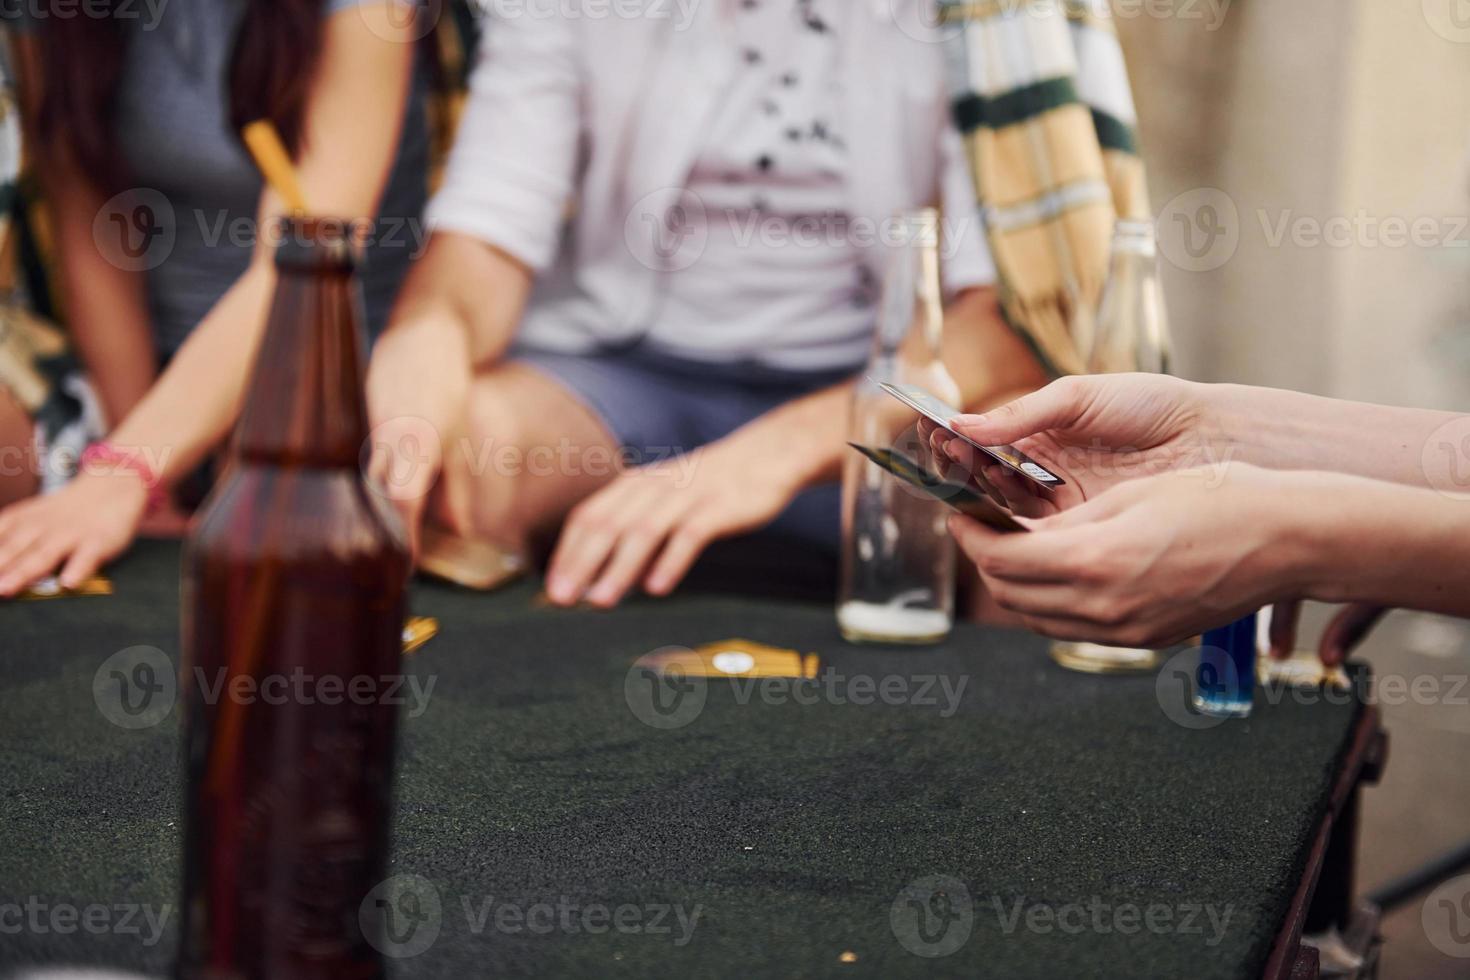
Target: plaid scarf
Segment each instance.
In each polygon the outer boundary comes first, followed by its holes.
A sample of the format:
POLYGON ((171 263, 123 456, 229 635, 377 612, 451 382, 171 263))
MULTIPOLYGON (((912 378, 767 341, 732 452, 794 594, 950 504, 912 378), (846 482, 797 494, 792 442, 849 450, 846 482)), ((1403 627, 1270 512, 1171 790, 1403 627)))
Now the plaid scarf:
POLYGON ((1149 219, 1144 172, 1134 137, 1135 112, 1122 55, 1105 0, 939 0, 956 124, 964 138, 984 225, 999 274, 1002 312, 1055 374, 1083 373, 1092 319, 1106 273, 1110 238, 1117 217, 1149 219))

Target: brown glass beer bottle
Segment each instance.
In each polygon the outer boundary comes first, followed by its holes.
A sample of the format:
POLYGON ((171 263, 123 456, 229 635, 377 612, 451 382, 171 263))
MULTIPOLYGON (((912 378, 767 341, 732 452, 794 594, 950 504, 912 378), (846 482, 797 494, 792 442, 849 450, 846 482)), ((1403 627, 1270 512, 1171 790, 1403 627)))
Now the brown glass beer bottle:
POLYGON ((331 218, 283 218, 275 254, 277 290, 225 470, 194 526, 183 561, 184 718, 187 765, 184 905, 178 977, 281 980, 382 977, 381 941, 360 925, 360 904, 384 877, 389 839, 391 787, 408 561, 401 525, 384 500, 366 484, 358 460, 368 434, 363 382, 365 358, 354 224, 331 218))

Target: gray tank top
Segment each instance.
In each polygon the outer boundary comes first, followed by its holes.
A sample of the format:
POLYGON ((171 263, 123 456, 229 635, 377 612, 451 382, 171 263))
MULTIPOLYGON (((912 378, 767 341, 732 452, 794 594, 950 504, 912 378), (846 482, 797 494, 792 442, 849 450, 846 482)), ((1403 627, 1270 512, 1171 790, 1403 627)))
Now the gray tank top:
MULTIPOLYGON (((129 44, 118 95, 117 137, 129 187, 140 188, 158 231, 153 240, 171 243, 161 258, 151 250, 146 258, 147 296, 159 355, 166 360, 247 267, 255 244, 254 222, 263 182, 236 134, 230 130, 226 79, 245 0, 191 0, 161 4, 134 4, 138 17, 124 22, 129 44)), ((416 71, 397 154, 380 203, 375 231, 362 268, 367 330, 374 338, 385 325, 390 306, 412 256, 423 246, 420 217, 426 198, 429 155, 425 72, 416 71)), ((356 5, 360 0, 324 0, 324 17, 356 5)))

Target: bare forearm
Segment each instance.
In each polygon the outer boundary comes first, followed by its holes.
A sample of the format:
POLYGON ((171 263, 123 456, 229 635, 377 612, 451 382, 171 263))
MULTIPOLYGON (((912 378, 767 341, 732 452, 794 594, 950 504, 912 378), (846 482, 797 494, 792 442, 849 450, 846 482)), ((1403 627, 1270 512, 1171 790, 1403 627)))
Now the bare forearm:
POLYGON ((1450 486, 1467 478, 1454 467, 1465 449, 1460 442, 1470 436, 1470 418, 1450 413, 1339 400, 1283 390, 1234 385, 1207 385, 1204 389, 1218 428, 1214 439, 1221 455, 1266 468, 1340 472, 1414 486, 1450 486))
POLYGON ((145 394, 157 374, 156 355, 148 316, 142 274, 113 265, 103 254, 93 234, 93 219, 101 205, 101 195, 67 167, 44 181, 56 224, 61 289, 69 332, 82 363, 97 392, 109 424, 115 426, 145 394))
POLYGON ((435 232, 423 257, 411 268, 393 312, 388 337, 401 332, 435 333, 443 340, 443 331, 452 326, 463 335, 452 343, 455 351, 472 365, 487 365, 499 359, 509 347, 526 306, 532 283, 531 271, 507 253, 477 239, 456 232, 435 232))
POLYGON ((983 410, 1009 401, 1046 384, 1048 377, 1029 348, 1001 318, 994 290, 977 288, 964 291, 954 298, 946 310, 942 360, 960 388, 963 408, 972 411, 983 410))
POLYGON ((749 422, 721 442, 739 440, 751 447, 758 466, 773 473, 784 473, 791 479, 794 490, 835 479, 839 476, 849 424, 853 382, 849 381, 830 386, 787 403, 749 422))
POLYGON ((439 451, 463 421, 465 401, 475 368, 501 359, 512 341, 531 287, 531 272, 508 255, 476 239, 455 233, 435 233, 424 256, 413 266, 393 310, 390 325, 375 347, 368 374, 368 408, 375 424, 423 420, 434 434, 439 451))
POLYGON ((1470 617, 1470 501, 1429 490, 1334 474, 1303 474, 1280 506, 1289 527, 1283 528, 1284 552, 1295 565, 1300 592, 1305 597, 1334 602, 1363 602, 1470 617))
POLYGON ((274 288, 275 272, 269 263, 258 259, 216 304, 175 355, 163 380, 154 386, 113 433, 115 443, 144 451, 166 482, 188 473, 226 436, 236 417, 264 330, 264 325, 274 288))

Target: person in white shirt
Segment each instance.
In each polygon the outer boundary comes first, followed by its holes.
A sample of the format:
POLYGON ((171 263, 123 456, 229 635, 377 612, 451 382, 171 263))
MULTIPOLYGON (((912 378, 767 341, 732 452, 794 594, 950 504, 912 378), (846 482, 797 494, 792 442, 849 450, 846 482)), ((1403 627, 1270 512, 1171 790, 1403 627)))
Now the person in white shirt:
POLYGON ((430 243, 407 283, 369 369, 369 404, 391 494, 414 535, 423 519, 515 551, 561 526, 546 580, 553 601, 613 605, 635 584, 656 595, 671 591, 709 541, 769 526, 812 546, 835 548, 839 520, 834 480, 843 451, 851 382, 868 353, 886 241, 898 212, 937 203, 943 208, 947 362, 971 404, 994 403, 1046 380, 1026 346, 1000 320, 992 287, 995 277, 949 108, 941 49, 921 26, 921 0, 712 0, 684 11, 667 4, 592 9, 565 0, 553 6, 508 8, 490 23, 443 185, 429 207, 430 243))

